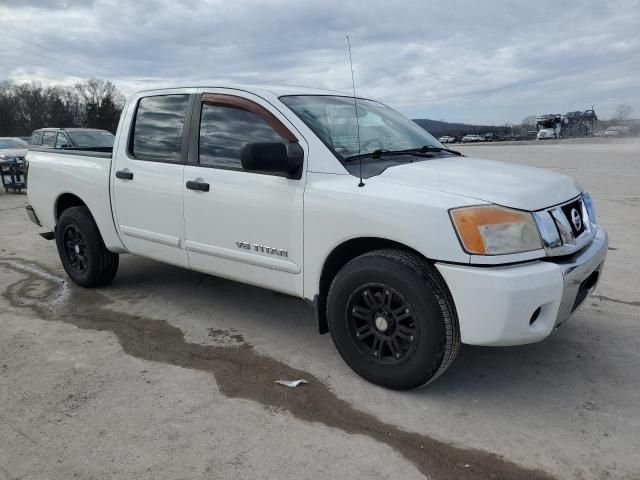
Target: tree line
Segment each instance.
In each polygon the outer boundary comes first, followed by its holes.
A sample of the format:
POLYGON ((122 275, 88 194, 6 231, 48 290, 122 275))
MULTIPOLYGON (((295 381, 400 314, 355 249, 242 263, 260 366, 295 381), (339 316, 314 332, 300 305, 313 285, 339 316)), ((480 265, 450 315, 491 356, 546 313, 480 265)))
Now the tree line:
POLYGON ((124 97, 112 82, 94 78, 72 85, 44 86, 35 82, 18 84, 8 81, 0 82, 0 136, 30 136, 33 131, 45 127, 59 127, 69 128, 74 127, 97 128, 115 132, 124 103, 124 97))

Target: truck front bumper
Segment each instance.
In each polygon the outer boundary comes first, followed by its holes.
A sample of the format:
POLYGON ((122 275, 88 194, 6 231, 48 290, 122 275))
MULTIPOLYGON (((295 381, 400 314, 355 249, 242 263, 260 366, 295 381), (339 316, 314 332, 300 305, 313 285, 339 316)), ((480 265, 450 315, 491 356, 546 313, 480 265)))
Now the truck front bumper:
POLYGON ((608 241, 606 232, 598 227, 593 242, 572 256, 537 261, 523 264, 493 267, 477 267, 435 263, 451 291, 457 311, 463 344, 499 346, 519 345, 536 342, 545 338, 560 324, 570 318, 595 287, 601 274, 607 251, 608 241))

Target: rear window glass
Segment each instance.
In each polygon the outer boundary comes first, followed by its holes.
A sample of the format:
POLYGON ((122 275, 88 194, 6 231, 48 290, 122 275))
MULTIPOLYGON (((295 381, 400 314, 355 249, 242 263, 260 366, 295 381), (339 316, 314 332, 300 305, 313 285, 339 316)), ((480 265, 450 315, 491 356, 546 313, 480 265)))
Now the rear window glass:
POLYGON ((50 131, 46 132, 44 132, 43 137, 43 146, 50 147, 54 148, 56 137, 56 132, 50 131))
POLYGON ((60 149, 64 147, 64 148, 68 148, 69 147, 69 143, 66 137, 63 132, 62 134, 61 132, 57 134, 55 148, 60 149))
POLYGON ((177 162, 181 161, 182 137, 189 95, 170 95, 147 97, 141 99, 137 108, 131 144, 130 152, 136 159, 169 162, 177 162))
POLYGON ((28 144, 19 138, 0 138, 0 149, 26 149, 28 144))
POLYGON ((103 131, 89 131, 79 132, 69 132, 68 135, 69 136, 73 146, 79 148, 104 148, 113 147, 114 139, 114 135, 109 132, 103 131))
POLYGON ((31 137, 30 141, 30 145, 42 145, 43 132, 41 131, 39 132, 34 132, 31 137))

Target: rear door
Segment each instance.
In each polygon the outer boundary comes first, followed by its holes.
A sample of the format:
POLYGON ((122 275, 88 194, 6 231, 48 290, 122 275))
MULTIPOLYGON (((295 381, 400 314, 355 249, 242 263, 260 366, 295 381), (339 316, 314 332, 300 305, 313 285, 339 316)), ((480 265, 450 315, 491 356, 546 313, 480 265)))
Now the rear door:
POLYGON ((303 196, 306 176, 303 171, 302 179, 290 179, 283 175, 243 170, 240 159, 240 150, 247 142, 298 142, 307 155, 308 147, 301 137, 281 114, 261 98, 245 92, 224 93, 213 91, 197 98, 193 115, 189 162, 185 168, 185 183, 184 187, 186 243, 191 268, 198 270, 296 295, 302 295, 303 223, 303 196), (191 189, 202 184, 203 190, 191 189))
POLYGON ((183 249, 184 233, 183 200, 184 180, 183 176, 187 153, 188 126, 193 100, 194 89, 179 89, 170 93, 146 96, 134 101, 121 125, 131 125, 129 134, 123 132, 118 141, 115 152, 115 164, 112 174, 112 198, 116 223, 123 242, 130 252, 180 266, 188 267, 187 252, 183 249))

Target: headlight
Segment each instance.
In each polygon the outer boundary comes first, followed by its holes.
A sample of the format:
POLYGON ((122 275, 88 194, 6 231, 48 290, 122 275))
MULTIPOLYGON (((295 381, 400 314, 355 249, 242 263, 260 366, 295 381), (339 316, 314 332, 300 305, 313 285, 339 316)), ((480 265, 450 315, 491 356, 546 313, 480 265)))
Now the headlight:
POLYGON ((593 226, 597 224, 596 219, 596 215, 592 200, 590 194, 586 192, 583 192, 582 196, 583 202, 588 214, 590 222, 593 226))
POLYGON ((482 206, 463 207, 450 210, 450 215, 454 226, 464 248, 468 253, 478 255, 493 255, 517 253, 540 249, 542 245, 536 224, 531 213, 492 205, 484 205, 482 206))

